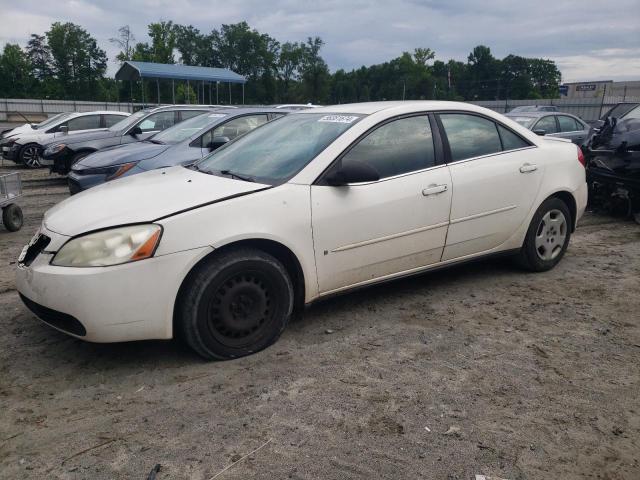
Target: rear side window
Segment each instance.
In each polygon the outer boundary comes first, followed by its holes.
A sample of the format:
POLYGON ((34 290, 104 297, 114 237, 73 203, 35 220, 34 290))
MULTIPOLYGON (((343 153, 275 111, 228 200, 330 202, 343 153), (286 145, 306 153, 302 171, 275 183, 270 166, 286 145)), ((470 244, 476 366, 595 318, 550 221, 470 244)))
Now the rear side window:
POLYGON ((558 132, 556 124, 555 117, 553 116, 547 116, 542 118, 537 122, 533 128, 533 130, 544 130, 545 134, 557 133, 558 132))
POLYGON ((100 128, 100 115, 88 115, 70 119, 67 124, 69 131, 73 131, 91 129, 95 129, 100 128))
POLYGON ((383 125, 370 133, 356 145, 343 157, 343 161, 355 161, 368 164, 378 171, 380 178, 384 178, 419 170, 434 166, 435 162, 434 145, 430 124, 427 116, 415 116, 392 121, 383 125))
POLYGON ((503 151, 513 150, 530 146, 528 143, 519 136, 507 129, 500 125, 498 125, 498 129, 500 137, 502 141, 502 147, 503 151))
POLYGON ((496 125, 493 121, 475 115, 465 114, 441 114, 440 117, 442 123, 450 146, 452 161, 457 161, 494 153, 501 152, 502 148, 501 140, 496 125))
POLYGON ((582 130, 582 126, 577 123, 572 117, 564 116, 557 116, 558 120, 559 126, 561 132, 570 132, 575 131, 582 130))
POLYGON ((108 128, 122 120, 127 117, 116 115, 104 115, 105 125, 108 128))

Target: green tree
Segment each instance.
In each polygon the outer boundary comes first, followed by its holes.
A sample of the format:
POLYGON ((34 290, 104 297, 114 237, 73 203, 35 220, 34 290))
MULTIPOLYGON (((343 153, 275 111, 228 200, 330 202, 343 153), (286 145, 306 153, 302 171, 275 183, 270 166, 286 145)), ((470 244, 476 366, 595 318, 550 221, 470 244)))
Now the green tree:
POLYGON ((148 34, 151 39, 151 48, 153 61, 159 63, 170 64, 175 63, 175 61, 173 53, 176 47, 176 28, 172 21, 161 21, 159 22, 148 24, 148 34))
POLYGON ((32 86, 31 75, 31 66, 28 57, 19 45, 7 43, 4 47, 2 54, 0 56, 0 91, 2 91, 5 97, 12 98, 24 98, 30 96, 30 87, 32 86))
POLYGON ((64 98, 72 94, 74 98, 95 98, 99 81, 104 78, 107 65, 107 57, 105 52, 97 46, 96 40, 85 30, 79 26, 69 22, 63 24, 56 21, 51 27, 46 36, 53 60, 53 72, 57 80, 60 93, 64 98))
POLYGON ((319 53, 324 43, 320 37, 308 37, 307 42, 303 45, 304 51, 301 74, 303 94, 306 96, 307 100, 313 103, 325 103, 328 98, 328 94, 330 74, 326 63, 319 53))

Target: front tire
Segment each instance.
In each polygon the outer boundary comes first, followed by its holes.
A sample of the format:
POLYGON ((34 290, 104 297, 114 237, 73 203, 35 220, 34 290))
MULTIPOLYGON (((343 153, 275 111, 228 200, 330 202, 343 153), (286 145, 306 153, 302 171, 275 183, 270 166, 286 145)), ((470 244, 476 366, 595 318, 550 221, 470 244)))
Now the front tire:
POLYGON ((42 151, 42 148, 37 144, 33 143, 25 145, 20 151, 19 156, 20 162, 29 168, 35 169, 41 167, 40 159, 42 151))
POLYGON ((278 339, 291 317, 294 300, 294 288, 285 267, 274 257, 259 250, 247 248, 239 248, 216 254, 194 271, 183 286, 176 311, 178 332, 191 348, 206 359, 230 359, 248 355, 268 347, 278 339))
POLYGON ((20 230, 23 225, 23 214, 21 208, 16 204, 12 204, 3 208, 2 213, 2 220, 5 227, 8 231, 13 232, 20 230))
POLYGON ((526 269, 537 272, 551 270, 563 257, 569 244, 571 233, 571 217, 568 207, 561 199, 553 197, 546 200, 542 203, 534 215, 526 235, 524 243, 518 256, 518 262, 526 269))

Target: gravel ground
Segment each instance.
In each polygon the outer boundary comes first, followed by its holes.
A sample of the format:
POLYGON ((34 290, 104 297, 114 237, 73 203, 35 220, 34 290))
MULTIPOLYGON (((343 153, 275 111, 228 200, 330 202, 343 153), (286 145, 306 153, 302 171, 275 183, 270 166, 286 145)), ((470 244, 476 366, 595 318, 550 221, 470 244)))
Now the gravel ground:
POLYGON ((474 263, 349 294, 312 306, 302 319, 292 324, 275 346, 250 357, 228 362, 206 363, 177 342, 143 342, 109 345, 88 344, 68 337, 41 324, 23 307, 13 286, 14 261, 39 224, 45 210, 66 197, 65 179, 39 171, 23 171, 25 227, 15 234, 0 229, 0 478, 145 479, 156 463, 162 465, 156 479, 393 478, 473 479, 476 473, 511 479, 639 479, 640 467, 640 226, 632 222, 589 213, 583 219, 564 260, 551 272, 529 275, 518 270, 505 260, 474 263))

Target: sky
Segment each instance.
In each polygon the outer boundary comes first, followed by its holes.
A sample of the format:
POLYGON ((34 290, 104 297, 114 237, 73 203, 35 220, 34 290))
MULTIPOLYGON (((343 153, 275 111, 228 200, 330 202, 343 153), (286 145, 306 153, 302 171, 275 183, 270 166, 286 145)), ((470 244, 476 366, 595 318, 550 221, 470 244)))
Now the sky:
POLYGON ((481 44, 489 46, 497 58, 512 54, 555 60, 561 72, 563 82, 598 80, 640 80, 640 0, 577 0, 481 0, 386 0, 382 1, 346 0, 229 0, 223 1, 183 0, 0 0, 0 45, 10 42, 25 45, 31 33, 44 33, 52 23, 70 21, 80 25, 95 37, 110 59, 109 74, 115 73, 117 48, 108 41, 116 35, 118 27, 129 24, 138 41, 147 41, 147 24, 161 20, 194 26, 207 33, 223 24, 247 21, 251 27, 280 41, 303 41, 309 36, 320 36, 325 42, 322 53, 332 72, 339 68, 350 69, 387 61, 417 47, 428 47, 436 52, 436 58, 445 61, 451 58, 464 62, 474 46, 481 44))

